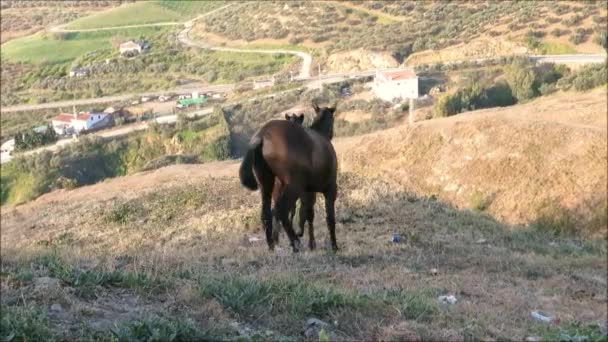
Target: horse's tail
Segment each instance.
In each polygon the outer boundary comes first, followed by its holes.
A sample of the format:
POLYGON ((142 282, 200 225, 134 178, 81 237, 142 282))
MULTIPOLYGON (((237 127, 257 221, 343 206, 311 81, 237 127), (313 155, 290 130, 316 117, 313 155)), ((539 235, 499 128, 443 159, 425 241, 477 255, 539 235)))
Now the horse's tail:
POLYGON ((261 158, 262 139, 257 138, 257 139, 254 138, 241 164, 239 171, 239 175, 241 183, 243 186, 253 191, 258 190, 258 184, 253 172, 253 165, 254 159, 258 159, 261 158))

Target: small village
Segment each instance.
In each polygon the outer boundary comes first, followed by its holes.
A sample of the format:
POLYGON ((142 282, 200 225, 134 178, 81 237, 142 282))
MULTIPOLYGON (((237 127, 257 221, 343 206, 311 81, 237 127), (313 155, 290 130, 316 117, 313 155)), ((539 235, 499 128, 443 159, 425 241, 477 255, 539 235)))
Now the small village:
MULTIPOLYGON (((133 100, 123 107, 108 107, 102 110, 78 111, 74 107, 71 113, 63 112, 51 118, 47 124, 34 127, 31 134, 44 135, 48 128, 52 128, 57 139, 76 138, 80 136, 122 125, 143 121, 158 117, 200 109, 212 103, 220 103, 224 100, 226 95, 221 93, 193 91, 189 93, 168 93, 156 96, 146 95, 133 100), (159 110, 159 106, 165 103, 173 103, 171 110, 159 110)), ((403 102, 414 108, 413 99, 423 102, 429 95, 419 98, 419 78, 413 69, 406 69, 376 71, 372 81, 367 84, 377 98, 393 103, 398 106, 403 102)), ((120 54, 129 55, 138 54, 146 51, 151 47, 144 41, 129 41, 120 45, 120 54)), ((274 77, 269 79, 260 79, 251 81, 251 89, 256 90, 273 87, 276 83, 274 77)), ((15 139, 10 139, 2 144, 0 149, 3 155, 11 155, 15 147, 15 139)), ((87 77, 89 70, 84 68, 74 68, 70 73, 70 77, 87 77)), ((344 87, 340 96, 347 97, 351 95, 349 87, 344 87)))

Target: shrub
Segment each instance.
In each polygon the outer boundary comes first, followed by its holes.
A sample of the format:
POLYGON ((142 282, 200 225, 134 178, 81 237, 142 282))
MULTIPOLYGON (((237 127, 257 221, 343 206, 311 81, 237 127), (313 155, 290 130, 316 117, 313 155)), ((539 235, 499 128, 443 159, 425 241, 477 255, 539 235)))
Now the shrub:
POLYGON ((540 94, 544 96, 555 92, 557 89, 555 84, 546 83, 542 83, 539 89, 540 94))
POLYGON ((574 44, 577 45, 583 43, 588 39, 588 35, 586 31, 585 30, 581 28, 577 28, 573 34, 569 36, 569 41, 574 44))
POLYGON ((566 34, 570 33, 570 31, 568 30, 564 30, 557 28, 556 28, 551 31, 551 35, 555 37, 559 37, 566 34))
POLYGON ((608 32, 606 31, 602 31, 595 37, 594 42, 597 44, 601 46, 606 50, 608 51, 608 32))
POLYGON ((534 89, 535 75, 528 60, 517 59, 509 66, 505 69, 507 81, 515 97, 519 101, 524 101, 532 98, 536 95, 534 89))
POLYGON ((578 91, 583 91, 594 88, 598 86, 606 84, 608 77, 608 71, 605 63, 598 65, 589 65, 582 68, 575 73, 562 78, 557 83, 557 88, 566 90, 573 87, 578 91))

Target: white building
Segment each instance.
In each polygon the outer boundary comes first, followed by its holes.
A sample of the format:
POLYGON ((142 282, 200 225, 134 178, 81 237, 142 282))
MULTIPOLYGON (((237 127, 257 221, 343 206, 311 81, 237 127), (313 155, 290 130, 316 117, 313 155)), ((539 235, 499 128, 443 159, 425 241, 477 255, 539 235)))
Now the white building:
POLYGON ((0 152, 5 153, 9 153, 13 151, 14 150, 15 140, 13 139, 9 139, 0 146, 0 152))
POLYGON ((386 101, 402 100, 409 99, 415 99, 419 97, 418 88, 418 77, 412 69, 402 69, 400 70, 386 71, 376 72, 376 73, 372 88, 378 97, 386 101))
POLYGON ((129 52, 133 52, 140 53, 143 51, 148 49, 149 45, 148 43, 141 41, 135 41, 131 40, 121 44, 120 45, 119 49, 121 54, 124 54, 129 52))
POLYGON ((67 134, 78 133, 84 130, 89 130, 103 126, 109 125, 110 119, 109 121, 110 116, 105 113, 96 113, 83 112, 76 114, 61 114, 51 119, 52 125, 57 134, 62 135, 67 134))

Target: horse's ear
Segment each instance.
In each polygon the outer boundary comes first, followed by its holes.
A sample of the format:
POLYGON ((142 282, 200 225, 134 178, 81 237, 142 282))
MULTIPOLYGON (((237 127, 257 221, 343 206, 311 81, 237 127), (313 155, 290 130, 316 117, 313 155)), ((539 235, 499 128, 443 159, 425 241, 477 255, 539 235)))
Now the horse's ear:
POLYGON ((304 114, 302 113, 297 117, 297 120, 301 125, 304 121, 304 114))
POLYGON ((285 113, 285 118, 286 120, 290 120, 290 114, 289 113, 285 113))
POLYGON ((336 112, 338 102, 336 100, 331 106, 330 108, 329 106, 329 110, 333 113, 335 113, 335 110, 336 112))
POLYGON ((314 101, 312 104, 312 106, 313 108, 317 114, 320 112, 320 108, 318 106, 314 101))

